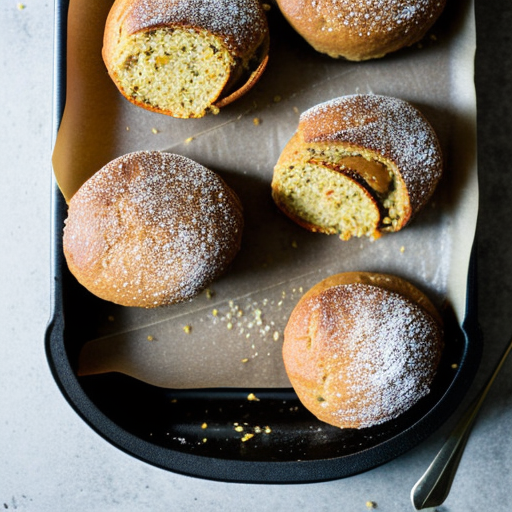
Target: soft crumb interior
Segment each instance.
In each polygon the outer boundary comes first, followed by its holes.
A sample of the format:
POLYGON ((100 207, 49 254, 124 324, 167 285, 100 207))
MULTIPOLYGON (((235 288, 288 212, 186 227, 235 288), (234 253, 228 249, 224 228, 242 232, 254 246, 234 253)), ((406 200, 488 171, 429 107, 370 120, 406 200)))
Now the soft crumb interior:
MULTIPOLYGON (((368 187, 373 190, 373 193, 378 200, 383 211, 381 231, 393 231, 400 225, 400 221, 406 214, 406 205, 408 204, 407 193, 404 183, 397 178, 398 174, 393 163, 383 159, 375 160, 375 155, 371 154, 362 154, 362 152, 348 152, 331 147, 319 149, 309 148, 309 152, 312 160, 320 160, 336 165, 342 160, 348 157, 356 157, 370 161, 377 161, 383 165, 389 173, 389 185, 386 191, 376 191, 373 182, 363 175, 361 176, 365 181, 368 187)), ((357 168, 352 169, 357 172, 357 168)))
POLYGON ((176 117, 201 117, 209 110, 224 88, 235 62, 227 49, 220 39, 206 31, 183 28, 161 28, 153 30, 140 32, 127 37, 119 43, 116 59, 116 76, 120 87, 127 96, 157 109, 168 111, 176 117))
POLYGON ((338 172, 320 165, 308 163, 308 164, 284 166, 278 172, 279 185, 275 190, 279 190, 278 200, 286 210, 310 224, 322 227, 322 231, 332 234, 338 234, 343 240, 351 237, 374 236, 380 220, 380 214, 378 208, 362 187, 338 172))

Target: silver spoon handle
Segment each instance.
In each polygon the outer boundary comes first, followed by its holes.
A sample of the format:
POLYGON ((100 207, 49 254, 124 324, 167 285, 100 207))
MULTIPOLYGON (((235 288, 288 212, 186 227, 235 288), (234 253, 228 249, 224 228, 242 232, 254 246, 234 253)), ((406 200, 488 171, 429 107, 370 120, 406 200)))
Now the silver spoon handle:
POLYGON ((512 348, 512 337, 487 382, 465 412, 435 458, 426 471, 411 490, 411 501, 416 510, 420 510, 441 505, 448 495, 471 430, 480 408, 486 397, 490 388, 503 365, 512 348))

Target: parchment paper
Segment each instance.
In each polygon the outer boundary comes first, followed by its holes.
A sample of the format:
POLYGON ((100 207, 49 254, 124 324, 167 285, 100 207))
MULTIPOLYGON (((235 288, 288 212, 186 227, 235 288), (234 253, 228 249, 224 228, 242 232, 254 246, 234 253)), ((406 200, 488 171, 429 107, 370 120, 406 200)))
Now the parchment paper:
POLYGON ((320 280, 335 273, 353 270, 369 270, 398 274, 414 283, 429 295, 438 307, 445 301, 451 302, 460 323, 464 317, 468 264, 475 231, 478 203, 476 156, 476 104, 473 76, 474 71, 475 33, 472 1, 451 2, 429 35, 419 44, 376 61, 357 63, 335 60, 316 52, 289 28, 274 5, 269 13, 271 40, 270 62, 264 76, 251 92, 216 115, 194 120, 175 119, 137 108, 122 98, 108 76, 101 58, 103 27, 111 2, 70 0, 68 30, 68 69, 66 105, 53 156, 55 177, 67 201, 86 179, 114 157, 134 150, 157 149, 185 155, 218 172, 239 195, 243 203, 246 224, 242 248, 228 272, 192 302, 154 310, 121 307, 105 303, 99 316, 86 320, 97 326, 96 335, 82 349, 79 371, 81 375, 118 371, 159 386, 178 388, 209 387, 289 387, 281 357, 282 334, 289 315, 301 295, 320 280), (310 233, 292 223, 276 209, 269 194, 272 171, 280 152, 297 127, 299 113, 323 101, 355 92, 391 95, 410 101, 425 114, 440 137, 445 159, 445 174, 431 202, 404 231, 374 241, 355 239, 343 243, 337 237, 310 233))

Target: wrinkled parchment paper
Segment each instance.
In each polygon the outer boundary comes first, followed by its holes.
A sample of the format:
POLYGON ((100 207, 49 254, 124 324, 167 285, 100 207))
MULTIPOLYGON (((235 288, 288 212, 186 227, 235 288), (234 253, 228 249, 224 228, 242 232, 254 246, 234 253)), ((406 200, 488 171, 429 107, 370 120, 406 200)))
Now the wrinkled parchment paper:
POLYGON ((187 156, 219 173, 238 194, 244 206, 246 224, 242 249, 227 273, 191 302, 153 310, 125 308, 105 303, 100 315, 83 320, 95 326, 96 335, 85 345, 80 358, 80 375, 119 371, 155 385, 173 388, 216 387, 289 387, 280 352, 287 318, 303 292, 325 277, 342 271, 365 270, 393 273, 410 280, 428 294, 439 307, 446 299, 451 303, 460 322, 464 317, 468 263, 476 226, 478 199, 476 156, 476 105, 474 82, 475 27, 472 1, 452 2, 428 36, 419 44, 376 61, 354 63, 332 59, 316 52, 289 28, 274 5, 270 11, 271 47, 269 64, 260 82, 247 95, 215 115, 193 120, 176 119, 139 109, 122 98, 108 76, 101 58, 103 27, 111 2, 71 0, 69 9, 67 89, 66 106, 54 152, 53 164, 57 181, 67 201, 83 182, 110 160, 127 152, 145 149, 163 150, 187 156), (374 241, 354 239, 344 243, 336 237, 310 233, 300 228, 278 212, 270 197, 271 172, 283 147, 294 132, 301 112, 323 101, 351 93, 374 93, 399 97, 413 103, 426 115, 440 137, 445 159, 445 174, 431 202, 404 231, 374 241))

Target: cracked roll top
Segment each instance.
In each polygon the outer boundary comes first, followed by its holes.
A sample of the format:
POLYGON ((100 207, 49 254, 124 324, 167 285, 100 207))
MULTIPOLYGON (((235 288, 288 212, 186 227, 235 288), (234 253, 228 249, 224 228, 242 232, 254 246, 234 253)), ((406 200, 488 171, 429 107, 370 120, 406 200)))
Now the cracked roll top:
POLYGON ((341 57, 354 61, 359 61, 377 58, 411 45, 421 40, 443 12, 447 0, 277 0, 280 10, 293 28, 316 50, 335 58, 341 57))
POLYGON ((243 226, 242 206, 237 196, 216 173, 185 157, 156 151, 141 151, 124 155, 108 163, 88 180, 71 199, 64 230, 64 252, 69 269, 83 286, 98 297, 121 305, 150 308, 190 300, 224 272, 240 248, 243 226))
POLYGON ((341 428, 365 428, 375 426, 396 418, 408 410, 429 393, 439 365, 444 345, 442 321, 435 307, 423 293, 407 281, 392 275, 363 272, 348 272, 329 277, 315 286, 303 296, 291 314, 284 333, 283 356, 287 374, 294 389, 303 405, 320 420, 341 428))
POLYGON ((258 0, 116 0, 108 16, 105 28, 103 46, 103 58, 110 76, 121 93, 131 102, 146 109, 179 118, 199 118, 209 112, 218 113, 219 109, 246 93, 257 81, 265 69, 268 58, 269 36, 266 15, 258 0))
POLYGON ((405 101, 391 97, 368 94, 341 97, 313 107, 301 115, 298 128, 284 149, 275 167, 272 182, 272 196, 277 206, 294 221, 311 231, 338 235, 343 240, 365 236, 376 239, 385 233, 401 230, 427 202, 433 193, 442 174, 442 156, 438 139, 429 123, 417 109, 405 101))

